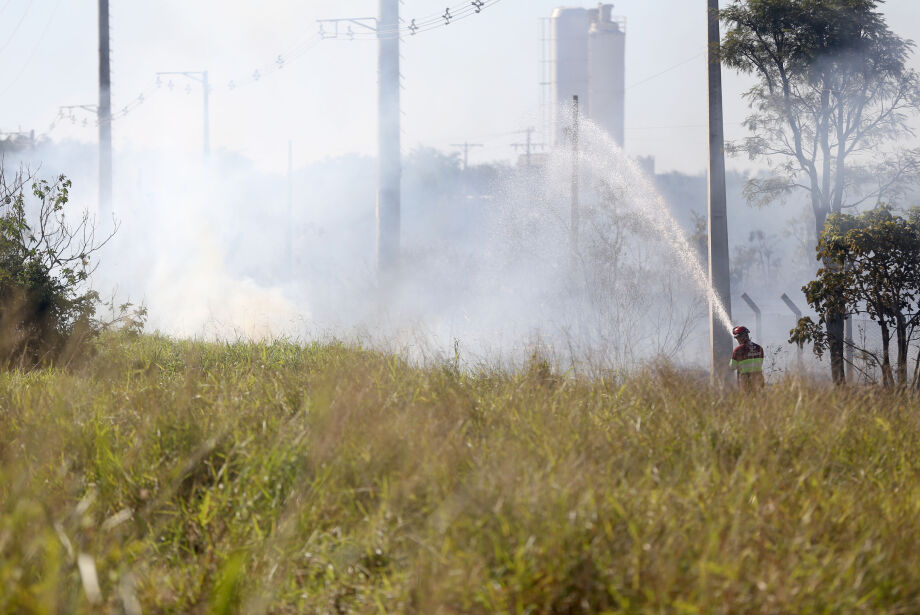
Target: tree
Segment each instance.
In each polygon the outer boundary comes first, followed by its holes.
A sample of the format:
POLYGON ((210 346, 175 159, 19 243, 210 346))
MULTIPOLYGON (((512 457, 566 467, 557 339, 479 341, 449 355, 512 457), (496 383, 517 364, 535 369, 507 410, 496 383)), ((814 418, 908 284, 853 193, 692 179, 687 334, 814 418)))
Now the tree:
MULTIPOLYGON (((818 272, 818 278, 802 288, 808 301, 818 314, 820 326, 836 314, 866 314, 880 326, 882 343, 881 356, 876 358, 885 386, 908 386, 908 359, 909 345, 920 323, 920 209, 912 209, 906 217, 895 215, 887 205, 858 215, 832 214, 818 242, 818 257, 826 264, 818 272), (892 335, 896 341, 897 356, 896 373, 892 373, 889 349, 892 335)), ((800 343, 811 340, 818 355, 827 347, 827 338, 810 318, 804 318, 792 333, 791 340, 800 343)), ((864 354, 875 355, 869 348, 860 348, 864 354)))
MULTIPOLYGON (((916 109, 920 100, 920 79, 905 63, 914 45, 891 32, 877 8, 882 0, 737 0, 720 14, 728 29, 722 45, 722 59, 727 66, 756 77, 756 83, 745 95, 753 111, 745 123, 752 135, 732 148, 753 158, 766 157, 772 172, 768 177, 751 179, 744 190, 750 202, 766 204, 801 189, 808 193, 815 220, 815 238, 819 237, 830 214, 861 204, 894 198, 920 171, 918 151, 901 149, 897 142, 900 136, 913 133, 907 123, 909 112, 916 109)), ((843 382, 843 314, 827 314, 826 323, 832 374, 837 383, 843 382)))
POLYGON ((73 350, 91 333, 100 327, 94 319, 98 296, 85 285, 95 266, 90 260, 106 241, 96 242, 92 226, 86 213, 76 225, 68 222, 64 210, 69 198, 70 181, 62 176, 51 182, 20 173, 8 182, 0 166, 0 364, 30 366, 60 358, 64 352, 73 350), (27 201, 27 192, 34 198, 27 201), (30 194, 25 188, 31 184, 30 194))
POLYGON ((776 246, 778 239, 774 234, 765 234, 763 230, 756 229, 749 232, 747 244, 735 245, 731 260, 731 269, 732 287, 743 287, 756 281, 771 278, 781 265, 781 259, 777 254, 776 246))

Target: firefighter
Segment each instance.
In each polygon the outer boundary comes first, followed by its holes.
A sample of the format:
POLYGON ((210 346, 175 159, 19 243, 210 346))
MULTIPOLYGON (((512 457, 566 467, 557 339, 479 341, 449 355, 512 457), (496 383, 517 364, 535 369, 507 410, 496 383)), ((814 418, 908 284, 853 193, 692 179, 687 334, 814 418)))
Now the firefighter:
POLYGON ((739 389, 743 392, 761 389, 764 385, 763 368, 764 352, 761 346, 751 341, 749 330, 743 326, 737 326, 731 331, 739 345, 734 349, 730 363, 730 367, 737 371, 739 389))

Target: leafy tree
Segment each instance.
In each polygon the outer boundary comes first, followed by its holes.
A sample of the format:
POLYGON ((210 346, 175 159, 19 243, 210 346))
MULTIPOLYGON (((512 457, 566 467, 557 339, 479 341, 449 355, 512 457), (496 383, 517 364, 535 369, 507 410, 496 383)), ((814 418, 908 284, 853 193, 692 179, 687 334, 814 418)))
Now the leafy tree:
MULTIPOLYGON (((745 95, 753 111, 745 122, 752 135, 732 148, 753 158, 766 157, 773 171, 768 177, 751 179, 746 186, 746 195, 752 203, 766 204, 800 189, 807 191, 815 221, 815 238, 822 234, 828 215, 856 205, 894 198, 919 171, 918 151, 898 149, 897 137, 911 133, 907 118, 920 102, 920 78, 905 65, 914 45, 891 32, 877 9, 882 0, 737 0, 720 14, 728 29, 722 44, 722 59, 727 66, 756 77, 756 83, 745 95)), ((843 355, 843 314, 828 314, 826 321, 832 373, 838 383, 844 380, 843 355)))
POLYGON ((100 326, 94 318, 98 295, 85 287, 94 266, 90 259, 106 242, 97 243, 87 215, 74 225, 67 221, 64 210, 69 198, 71 182, 62 175, 52 182, 20 174, 8 182, 0 166, 0 363, 29 366, 57 359, 79 346, 80 342, 100 326), (27 200, 27 188, 30 183, 32 199, 27 200))
POLYGON ((777 237, 772 234, 768 234, 761 230, 756 229, 749 232, 747 244, 735 245, 731 259, 731 278, 733 287, 772 277, 774 273, 781 265, 781 259, 777 254, 777 237))
MULTIPOLYGON (((836 314, 866 314, 880 326, 882 343, 881 357, 876 357, 885 386, 908 386, 908 355, 910 342, 920 324, 920 209, 912 209, 906 217, 894 215, 890 207, 882 206, 859 215, 833 214, 828 218, 827 225, 818 242, 818 257, 826 264, 818 272, 818 278, 802 288, 808 301, 818 314, 819 324, 804 317, 792 332, 792 342, 812 341, 819 356, 827 348, 828 340, 820 326, 836 314), (896 375, 892 370, 889 351, 892 337, 896 344, 897 354, 896 375)), ((872 355, 871 349, 862 348, 863 353, 872 355)))

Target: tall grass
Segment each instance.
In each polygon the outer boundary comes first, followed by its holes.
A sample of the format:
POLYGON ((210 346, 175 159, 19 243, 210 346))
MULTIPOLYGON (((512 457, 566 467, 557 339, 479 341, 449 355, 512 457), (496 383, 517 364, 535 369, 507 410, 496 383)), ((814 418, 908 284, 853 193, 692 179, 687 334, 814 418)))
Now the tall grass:
POLYGON ((520 373, 458 371, 453 364, 412 367, 397 357, 341 344, 210 344, 114 335, 101 339, 96 356, 78 368, 0 374, 0 613, 317 613, 876 612, 920 612, 920 415, 916 398, 867 390, 839 391, 794 380, 772 387, 760 397, 743 398, 666 369, 626 379, 588 381, 554 373, 537 360, 520 373))

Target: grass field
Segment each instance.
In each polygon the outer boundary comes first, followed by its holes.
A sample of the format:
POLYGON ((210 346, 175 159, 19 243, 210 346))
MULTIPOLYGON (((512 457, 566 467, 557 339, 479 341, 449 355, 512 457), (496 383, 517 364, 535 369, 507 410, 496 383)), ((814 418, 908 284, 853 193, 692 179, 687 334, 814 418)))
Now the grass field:
POLYGON ((917 399, 873 390, 838 391, 799 382, 780 383, 757 399, 740 399, 667 368, 626 379, 585 380, 554 373, 538 361, 518 374, 481 369, 463 373, 450 363, 416 368, 393 356, 338 344, 209 344, 115 335, 100 340, 96 356, 78 368, 0 374, 0 612, 5 613, 733 613, 920 613, 920 411, 917 399))

